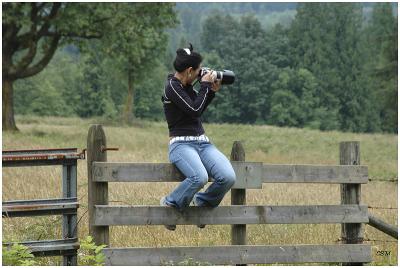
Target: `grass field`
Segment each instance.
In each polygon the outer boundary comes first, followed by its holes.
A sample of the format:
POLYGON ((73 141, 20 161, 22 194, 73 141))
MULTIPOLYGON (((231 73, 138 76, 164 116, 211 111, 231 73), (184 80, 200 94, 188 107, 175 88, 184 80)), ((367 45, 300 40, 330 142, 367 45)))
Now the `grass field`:
MULTIPOLYGON (((229 157, 233 141, 238 140, 243 142, 246 153, 246 161, 257 161, 266 163, 303 164, 328 164, 337 165, 339 161, 339 141, 361 141, 361 165, 368 165, 370 182, 362 187, 362 202, 370 206, 397 208, 398 184, 388 180, 397 180, 397 135, 379 134, 358 134, 333 131, 327 132, 312 130, 266 126, 237 125, 229 124, 205 124, 206 133, 220 150, 229 157)), ((108 147, 118 147, 119 151, 108 151, 108 162, 168 162, 168 133, 166 123, 139 121, 132 126, 122 126, 117 123, 96 119, 17 116, 16 121, 21 132, 15 133, 3 132, 3 150, 13 149, 61 148, 76 147, 80 150, 86 147, 87 132, 91 124, 103 123, 108 147)), ((230 245, 230 225, 213 225, 200 230, 195 226, 178 226, 175 232, 166 231, 163 226, 110 227, 110 240, 112 246, 149 246, 153 247, 172 246, 230 245)), ((2 172, 2 201, 11 200, 53 198, 61 197, 61 167, 24 167, 22 168, 4 168, 2 172)), ((295 184, 264 184, 262 190, 247 190, 247 205, 317 205, 340 204, 340 192, 339 185, 295 184)), ((248 225, 248 245, 283 244, 335 244, 340 237, 340 224, 303 224, 285 225, 274 224, 270 225, 248 225)), ((3 219, 3 241, 50 239, 61 238, 61 216, 3 219)), ((174 183, 109 183, 109 199, 111 204, 157 205, 161 196, 168 194, 178 184, 174 183)), ((373 245, 373 265, 398 265, 397 241, 373 228, 365 226, 365 238, 378 241, 364 242, 373 245), (391 251, 389 256, 379 256, 375 253, 379 250, 391 251)), ((87 201, 87 171, 86 160, 80 160, 78 164, 78 196, 80 207, 78 215, 79 223, 79 238, 88 235, 87 201)), ((370 209, 371 213, 394 225, 398 225, 397 209, 370 209)), ((60 258, 42 258, 41 265, 56 265, 60 258)), ((221 204, 230 205, 229 192, 221 204)))

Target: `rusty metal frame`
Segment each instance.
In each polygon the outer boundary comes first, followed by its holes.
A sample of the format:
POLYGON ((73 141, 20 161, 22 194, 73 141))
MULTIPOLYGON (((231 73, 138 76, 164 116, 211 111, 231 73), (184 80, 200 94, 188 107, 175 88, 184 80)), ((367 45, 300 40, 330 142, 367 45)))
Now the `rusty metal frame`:
POLYGON ((2 217, 17 217, 36 216, 64 214, 75 214, 76 216, 76 211, 79 206, 78 202, 76 197, 74 198, 52 199, 23 200, 9 201, 2 202, 2 217))
POLYGON ((31 241, 19 242, 31 248, 34 256, 52 256, 63 255, 63 265, 77 265, 77 251, 79 244, 77 234, 77 210, 79 206, 77 199, 77 160, 81 159, 85 159, 85 154, 86 148, 79 153, 76 148, 60 148, 62 149, 5 150, 2 153, 2 167, 38 166, 55 165, 62 165, 62 190, 63 194, 62 198, 54 199, 20 200, 3 202, 2 217, 20 217, 61 214, 63 218, 63 222, 62 231, 63 239, 59 240, 37 241, 31 241))
MULTIPOLYGON (((78 238, 66 238, 68 239, 50 240, 33 241, 17 242, 30 248, 33 255, 38 257, 49 256, 70 255, 74 255, 79 248, 79 243, 78 238)), ((14 243, 13 242, 9 243, 3 243, 3 245, 7 247, 11 247, 14 243)))
POLYGON ((67 148, 63 149, 47 149, 25 150, 6 150, 2 152, 2 161, 3 167, 24 166, 30 166, 53 165, 61 165, 68 164, 73 165, 75 160, 81 159, 85 159, 85 153, 86 149, 82 150, 82 152, 77 152, 77 148, 67 148))

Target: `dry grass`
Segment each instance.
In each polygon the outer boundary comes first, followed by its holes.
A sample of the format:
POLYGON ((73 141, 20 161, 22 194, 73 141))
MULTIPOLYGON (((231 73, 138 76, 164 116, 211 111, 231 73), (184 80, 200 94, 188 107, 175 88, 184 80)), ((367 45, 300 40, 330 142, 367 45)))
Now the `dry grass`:
MULTIPOLYGON (((240 140, 245 144, 246 160, 270 163, 339 164, 339 141, 361 140, 361 164, 369 166, 370 178, 380 180, 397 179, 397 135, 377 135, 329 132, 265 126, 205 124, 207 133, 224 154, 229 155, 233 141, 240 140)), ((21 133, 3 133, 3 149, 38 148, 56 148, 71 147, 86 148, 86 137, 90 125, 99 121, 94 119, 84 120, 75 118, 33 117, 17 117, 17 123, 21 133)), ((194 226, 178 226, 175 232, 166 231, 163 226, 122 226, 110 228, 111 246, 141 246, 145 247, 226 245, 230 244, 230 227, 226 225, 213 225, 201 230, 194 226)), ((119 147, 119 152, 108 152, 108 162, 168 162, 167 150, 168 134, 165 123, 139 122, 133 126, 119 126, 109 123, 104 126, 108 147, 119 147)), ((61 197, 61 167, 32 167, 30 168, 3 168, 3 180, 2 184, 3 200, 50 198, 61 197)), ((310 224, 274 225, 248 225, 248 243, 253 245, 272 244, 335 244, 340 236, 340 224, 326 224, 322 225, 310 224)), ((247 204, 289 205, 326 204, 340 204, 340 185, 264 184, 262 190, 247 190, 247 204)), ((3 240, 55 239, 61 237, 61 216, 54 217, 18 218, 3 220, 3 240)), ((173 183, 109 183, 109 199, 112 204, 142 204, 154 205, 158 204, 160 197, 169 193, 177 184, 173 183)), ((397 207, 397 183, 379 182, 372 182, 362 186, 362 202, 372 206, 389 207, 397 207)), ((78 163, 78 197, 80 201, 79 217, 79 238, 88 235, 87 203, 87 174, 86 159, 78 163)), ((385 242, 367 242, 373 245, 373 265, 397 265, 397 243, 385 242), (392 251, 390 257, 381 257, 374 253, 378 250, 392 251)), ((397 210, 370 209, 372 213, 393 225, 397 225, 397 210)), ((364 236, 377 240, 395 240, 367 225, 364 236)), ((223 205, 231 204, 229 193, 223 201, 223 205)), ((42 264, 53 264, 55 260, 45 259, 42 264)))

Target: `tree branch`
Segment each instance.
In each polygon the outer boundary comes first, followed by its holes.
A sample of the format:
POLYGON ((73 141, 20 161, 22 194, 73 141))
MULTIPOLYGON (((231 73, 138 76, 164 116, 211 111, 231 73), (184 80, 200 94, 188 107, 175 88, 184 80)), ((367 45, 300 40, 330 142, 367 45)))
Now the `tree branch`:
POLYGON ((33 60, 36 55, 37 49, 37 42, 35 41, 30 41, 29 50, 25 56, 10 69, 10 72, 13 73, 17 73, 22 71, 23 70, 32 63, 33 60))
POLYGON ((46 4, 46 2, 44 2, 40 4, 37 6, 38 11, 42 10, 43 8, 46 4))
POLYGON ((115 17, 111 16, 109 17, 99 18, 99 19, 92 21, 92 25, 93 24, 101 23, 114 18, 115 17))
POLYGON ((43 18, 44 22, 43 26, 41 28, 38 32, 38 37, 40 38, 43 34, 43 33, 48 31, 50 24, 50 20, 54 19, 58 13, 59 8, 61 7, 61 3, 54 3, 54 4, 50 13, 48 16, 43 18))
POLYGON ((16 26, 18 25, 12 24, 3 24, 3 34, 2 38, 3 50, 12 50, 15 46, 15 42, 16 36, 21 27, 16 26))
POLYGON ((38 11, 39 12, 41 8, 43 8, 44 4, 38 6, 37 8, 35 4, 32 4, 32 14, 34 10, 36 11, 36 15, 34 16, 31 15, 31 20, 35 27, 33 30, 31 27, 31 31, 22 35, 18 36, 16 42, 17 40, 16 50, 19 49, 25 49, 29 48, 29 44, 31 40, 31 38, 33 42, 37 42, 48 30, 50 26, 50 21, 56 17, 58 13, 59 8, 61 7, 61 3, 54 3, 51 10, 49 15, 44 17, 37 16, 38 11), (36 32, 36 28, 38 24, 41 20, 42 21, 44 22, 39 31, 36 32))
POLYGON ((31 3, 31 20, 32 22, 29 34, 29 37, 26 42, 29 48, 29 50, 25 56, 18 62, 16 63, 10 71, 16 73, 20 72, 26 68, 33 60, 35 56, 37 51, 36 30, 38 19, 37 21, 38 13, 39 9, 37 7, 35 3, 31 3))
POLYGON ((100 33, 95 33, 91 34, 87 33, 77 33, 71 32, 65 33, 47 32, 42 35, 49 37, 57 36, 74 38, 91 39, 101 38, 103 35, 100 33))
POLYGON ((49 47, 45 52, 43 58, 33 66, 26 69, 19 73, 14 73, 10 75, 16 79, 23 78, 24 78, 35 75, 36 74, 43 70, 52 58, 58 46, 58 44, 61 38, 61 36, 55 36, 52 41, 50 46, 49 47))

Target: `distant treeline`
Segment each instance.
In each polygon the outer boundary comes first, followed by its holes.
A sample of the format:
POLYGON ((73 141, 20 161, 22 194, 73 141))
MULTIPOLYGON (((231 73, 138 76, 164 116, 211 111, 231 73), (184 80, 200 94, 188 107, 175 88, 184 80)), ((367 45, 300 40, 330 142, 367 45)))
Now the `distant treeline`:
MULTIPOLYGON (((393 15, 393 5, 389 3, 379 3, 372 5, 372 11, 368 20, 364 16, 362 3, 286 3, 277 10, 266 7, 264 11, 276 11, 293 12, 293 5, 297 6, 295 16, 285 23, 276 25, 272 28, 266 28, 258 13, 239 16, 233 11, 220 12, 211 8, 202 14, 198 3, 179 3, 177 9, 181 24, 174 29, 169 29, 170 39, 167 51, 141 73, 134 81, 133 113, 137 117, 154 120, 164 120, 160 98, 167 73, 172 71, 173 52, 177 46, 185 46, 191 41, 205 58, 203 65, 219 69, 231 69, 237 74, 237 80, 233 85, 222 88, 204 115, 205 122, 223 123, 268 124, 282 126, 305 127, 315 129, 360 132, 397 132, 397 16, 393 15)), ((118 118, 122 113, 126 103, 128 82, 115 66, 115 59, 96 53, 82 53, 74 46, 66 46, 56 54, 51 63, 42 73, 31 78, 17 81, 15 87, 15 111, 20 114, 59 115, 66 116, 73 115, 82 117, 99 116, 118 118)), ((243 6, 252 7, 249 3, 243 6)))
POLYGON ((181 11, 189 9, 196 12, 207 12, 215 10, 218 10, 222 13, 230 14, 231 13, 254 13, 267 14, 273 12, 281 12, 287 10, 293 10, 297 8, 297 3, 284 2, 278 3, 256 2, 227 3, 216 2, 202 3, 192 3, 178 2, 176 5, 177 10, 181 11))

